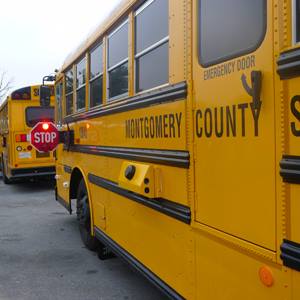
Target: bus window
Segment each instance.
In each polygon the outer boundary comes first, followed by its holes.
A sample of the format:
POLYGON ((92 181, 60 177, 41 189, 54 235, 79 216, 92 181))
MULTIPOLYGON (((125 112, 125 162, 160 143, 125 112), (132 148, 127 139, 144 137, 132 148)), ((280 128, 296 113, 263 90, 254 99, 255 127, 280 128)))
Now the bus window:
POLYGON ((61 126, 62 124, 62 117, 63 119, 62 112, 62 100, 63 84, 64 83, 60 82, 56 85, 56 122, 58 126, 61 126))
POLYGON ((110 35, 108 39, 108 68, 109 90, 109 97, 110 99, 125 95, 128 93, 128 21, 124 23, 112 33, 110 35))
POLYGON ((199 44, 199 59, 201 64, 206 67, 242 55, 252 52, 259 46, 265 36, 266 28, 266 0, 253 0, 249 1, 231 0, 224 1, 216 0, 199 0, 198 11, 199 20, 198 24, 199 44))
POLYGON ((90 107, 94 107, 99 105, 102 104, 103 81, 103 45, 101 44, 102 45, 98 45, 95 49, 91 51, 90 56, 90 107))
POLYGON ((300 8, 300 0, 294 0, 294 9, 295 13, 294 14, 294 43, 299 43, 300 41, 300 8))
POLYGON ((168 1, 164 0, 148 0, 141 8, 136 11, 135 24, 136 39, 135 50, 136 72, 136 91, 139 92, 146 90, 168 83, 169 71, 169 60, 168 56, 169 40, 168 9, 168 1))
POLYGON ((86 58, 84 58, 77 64, 76 69, 76 110, 81 110, 85 108, 85 96, 86 92, 85 88, 86 82, 86 58))
POLYGON ((52 107, 45 108, 43 107, 29 107, 27 108, 26 109, 26 123, 28 127, 34 127, 37 123, 46 121, 50 122, 54 122, 54 108, 52 107))
POLYGON ((73 71, 71 68, 70 70, 66 72, 65 77, 66 98, 66 115, 69 115, 73 113, 73 71))

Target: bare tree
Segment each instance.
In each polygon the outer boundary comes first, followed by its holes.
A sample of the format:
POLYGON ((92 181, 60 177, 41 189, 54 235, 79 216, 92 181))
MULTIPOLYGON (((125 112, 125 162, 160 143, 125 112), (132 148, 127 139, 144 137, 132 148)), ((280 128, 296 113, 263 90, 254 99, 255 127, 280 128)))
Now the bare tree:
POLYGON ((0 105, 4 98, 8 93, 9 91, 12 87, 12 79, 8 79, 7 77, 7 73, 5 72, 0 72, 0 105))

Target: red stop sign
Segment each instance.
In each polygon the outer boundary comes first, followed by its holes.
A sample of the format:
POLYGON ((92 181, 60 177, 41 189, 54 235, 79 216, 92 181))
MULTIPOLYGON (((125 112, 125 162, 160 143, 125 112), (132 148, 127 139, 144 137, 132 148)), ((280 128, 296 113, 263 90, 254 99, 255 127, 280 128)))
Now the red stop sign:
POLYGON ((32 145, 37 151, 42 152, 49 152, 55 150, 56 148, 59 143, 59 132, 55 125, 51 122, 40 122, 32 129, 30 133, 31 143, 32 145))

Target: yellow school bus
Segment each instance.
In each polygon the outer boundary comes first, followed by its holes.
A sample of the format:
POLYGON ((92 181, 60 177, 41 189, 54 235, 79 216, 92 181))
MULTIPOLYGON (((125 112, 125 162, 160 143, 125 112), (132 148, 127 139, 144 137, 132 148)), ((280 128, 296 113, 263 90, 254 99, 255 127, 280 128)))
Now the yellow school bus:
POLYGON ((122 2, 88 39, 66 60, 57 77, 56 87, 59 118, 65 141, 58 149, 56 198, 71 212, 76 209, 81 237, 87 247, 99 251, 103 259, 111 251, 126 260, 172 299, 251 300, 300 300, 300 30, 300 1, 292 0, 151 0, 143 1, 129 0, 122 2))
POLYGON ((28 86, 17 90, 10 94, 5 101, 0 107, 0 136, 1 150, 0 155, 3 180, 6 184, 10 183, 16 179, 28 179, 41 176, 54 178, 55 172, 55 161, 53 153, 41 153, 34 149, 30 144, 30 139, 29 134, 31 130, 38 122, 47 121, 54 121, 54 88, 49 86, 53 91, 51 98, 51 106, 47 107, 40 106, 39 86, 28 86))

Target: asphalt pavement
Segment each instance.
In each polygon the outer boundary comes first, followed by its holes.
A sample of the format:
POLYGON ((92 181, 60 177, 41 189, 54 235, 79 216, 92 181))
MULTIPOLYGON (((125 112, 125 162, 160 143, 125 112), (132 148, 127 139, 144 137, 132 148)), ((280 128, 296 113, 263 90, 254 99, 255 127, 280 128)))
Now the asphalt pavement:
POLYGON ((58 299, 87 300, 91 299, 112 300, 116 299, 127 300, 133 299, 154 300, 167 299, 161 293, 139 274, 134 271, 125 263, 117 258, 104 261, 99 260, 96 254, 86 249, 80 239, 75 216, 70 216, 67 211, 54 200, 53 183, 45 182, 28 182, 5 185, 0 179, 0 300, 37 300, 58 299))

